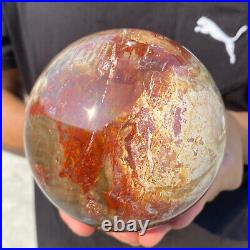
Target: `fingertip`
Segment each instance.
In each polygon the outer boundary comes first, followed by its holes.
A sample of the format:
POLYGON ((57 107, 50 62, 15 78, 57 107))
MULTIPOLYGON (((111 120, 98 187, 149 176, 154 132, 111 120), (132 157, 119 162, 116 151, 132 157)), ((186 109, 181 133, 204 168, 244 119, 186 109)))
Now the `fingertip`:
POLYGON ((180 215, 176 218, 169 222, 169 223, 173 229, 177 230, 180 229, 187 227, 188 225, 192 223, 192 222, 195 218, 202 210, 204 206, 205 203, 203 199, 198 202, 192 207, 184 213, 180 215))
POLYGON ((65 223, 71 231, 75 233, 77 235, 83 237, 87 237, 94 233, 95 229, 92 227, 88 225, 82 223, 72 218, 72 217, 61 211, 59 211, 60 216, 65 223))
POLYGON ((146 230, 148 231, 144 234, 146 235, 139 235, 138 238, 139 244, 145 247, 152 247, 159 243, 166 234, 171 230, 171 226, 167 224, 159 226, 146 230))
POLYGON ((120 241, 126 244, 128 244, 132 246, 137 246, 139 245, 138 238, 138 233, 136 232, 107 232, 107 235, 111 236, 120 241))

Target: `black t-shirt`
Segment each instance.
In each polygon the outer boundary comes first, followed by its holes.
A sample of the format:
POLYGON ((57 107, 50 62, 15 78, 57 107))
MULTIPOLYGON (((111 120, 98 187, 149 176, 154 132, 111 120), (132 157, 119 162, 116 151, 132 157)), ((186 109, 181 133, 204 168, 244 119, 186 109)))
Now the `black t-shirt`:
MULTIPOLYGON (((25 92, 29 93, 36 79, 47 64, 56 54, 73 41, 86 35, 97 31, 114 28, 137 28, 149 30, 162 34, 179 42, 195 54, 206 66, 211 73, 223 97, 226 107, 230 109, 243 111, 247 111, 247 32, 243 29, 247 22, 247 3, 130 3, 5 3, 3 7, 3 68, 19 67, 25 92), (202 17, 208 18, 209 22, 204 24, 197 22, 202 17), (235 54, 235 62, 230 61, 235 54)), ((101 233, 97 233, 89 239, 83 239, 73 235, 60 220, 55 209, 47 200, 36 187, 36 206, 38 238, 39 246, 44 247, 125 246, 101 233)), ((234 198, 238 205, 233 207, 247 209, 247 188, 244 184, 240 190, 227 194, 221 194, 214 203, 208 206, 195 222, 215 233, 219 233, 225 236, 240 240, 247 240, 247 221, 239 226, 245 230, 239 235, 228 229, 230 233, 226 234, 224 229, 229 227, 228 222, 233 220, 238 213, 234 208, 234 213, 225 212, 232 204, 234 198), (217 221, 209 220, 210 217, 217 221)), ((211 242, 198 243, 189 239, 181 245, 175 242, 175 246, 213 246, 211 242)), ((170 246, 168 240, 164 241, 158 246, 170 246)))

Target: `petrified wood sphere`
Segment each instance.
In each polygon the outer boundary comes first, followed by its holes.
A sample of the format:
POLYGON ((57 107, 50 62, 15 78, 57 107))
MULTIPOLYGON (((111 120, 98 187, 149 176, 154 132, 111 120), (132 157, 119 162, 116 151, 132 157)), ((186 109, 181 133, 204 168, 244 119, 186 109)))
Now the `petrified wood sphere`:
POLYGON ((223 157, 225 141, 224 107, 217 89, 209 73, 196 57, 177 43, 153 32, 133 29, 118 29, 93 34, 75 42, 65 49, 51 62, 38 79, 32 91, 26 110, 25 137, 26 152, 36 180, 40 187, 53 203, 82 222, 98 226, 103 219, 111 219, 116 215, 125 220, 133 219, 150 220, 150 226, 169 220, 189 208, 206 192, 213 180, 223 157))

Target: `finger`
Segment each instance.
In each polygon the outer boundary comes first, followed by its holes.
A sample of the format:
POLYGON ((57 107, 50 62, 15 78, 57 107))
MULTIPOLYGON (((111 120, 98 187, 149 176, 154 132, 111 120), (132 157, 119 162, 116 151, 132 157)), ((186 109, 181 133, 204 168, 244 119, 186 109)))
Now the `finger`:
POLYGON ((94 228, 88 225, 82 223, 74 219, 65 213, 61 211, 59 211, 60 216, 65 223, 73 232, 79 236, 81 236, 86 237, 91 235, 95 230, 94 228))
POLYGON ((134 246, 138 246, 139 245, 138 238, 138 233, 136 232, 111 232, 107 233, 107 234, 124 243, 127 244, 134 246))
POLYGON ((106 234, 113 237, 118 240, 126 244, 132 245, 133 246, 137 246, 139 245, 138 238, 138 233, 136 232, 107 232, 106 234))
POLYGON ((171 230, 171 226, 167 224, 164 225, 155 227, 147 230, 145 235, 142 236, 138 235, 139 244, 145 247, 152 247, 154 246, 161 241, 162 238, 171 230))
POLYGON ((189 225, 194 219, 202 210, 204 206, 205 202, 205 197, 204 197, 199 201, 192 207, 187 211, 180 215, 176 218, 174 219, 170 222, 169 223, 172 227, 174 229, 181 229, 189 225))

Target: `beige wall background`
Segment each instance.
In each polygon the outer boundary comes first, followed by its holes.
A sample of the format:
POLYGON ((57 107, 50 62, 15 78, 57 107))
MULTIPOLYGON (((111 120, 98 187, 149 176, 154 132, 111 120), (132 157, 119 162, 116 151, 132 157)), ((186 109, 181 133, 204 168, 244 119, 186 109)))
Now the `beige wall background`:
POLYGON ((2 204, 3 208, 2 213, 2 247, 7 248, 32 248, 37 247, 34 205, 34 189, 32 177, 28 162, 26 158, 14 154, 6 151, 2 151, 2 197, 2 204))

